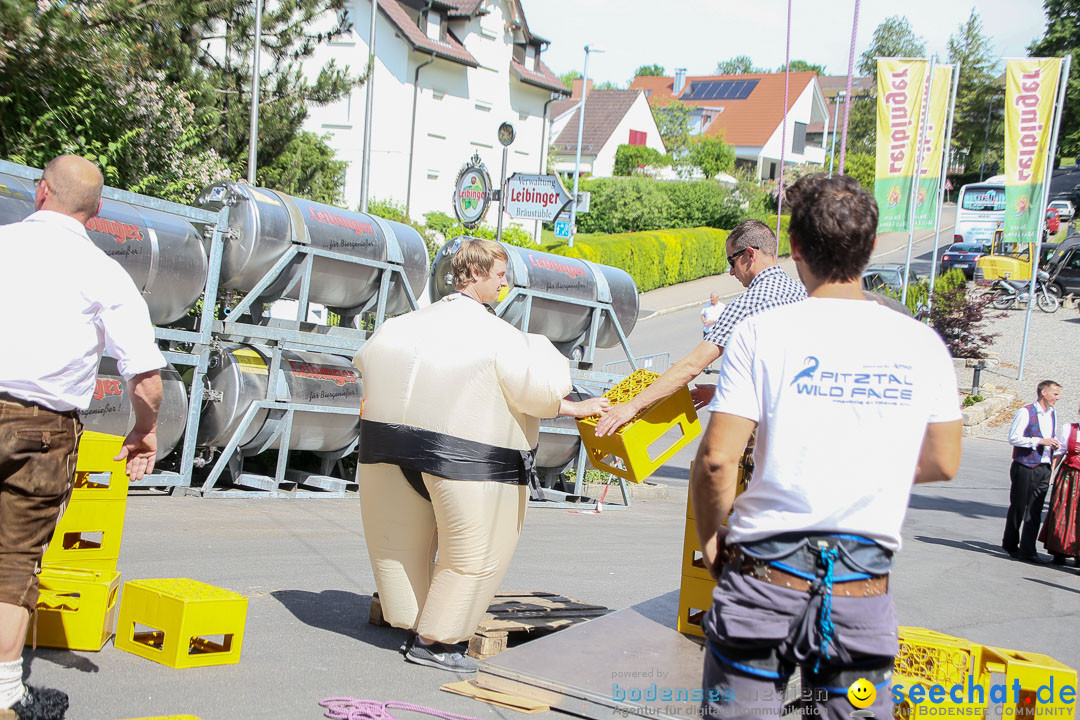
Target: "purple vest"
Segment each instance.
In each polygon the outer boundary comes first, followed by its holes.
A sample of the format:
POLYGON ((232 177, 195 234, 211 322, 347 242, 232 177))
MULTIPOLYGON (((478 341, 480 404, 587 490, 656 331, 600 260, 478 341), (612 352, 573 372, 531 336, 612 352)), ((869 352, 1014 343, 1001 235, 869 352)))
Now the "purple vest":
MULTIPOLYGON (((1014 461, 1031 468, 1037 467, 1042 463, 1043 447, 1037 449, 1014 447, 1012 457, 1014 461)), ((1029 416, 1029 421, 1024 433, 1024 437, 1042 437, 1041 431, 1038 420, 1038 416, 1035 403, 1025 406, 1029 416)), ((1056 436, 1056 414, 1051 409, 1052 425, 1051 437, 1056 436)))

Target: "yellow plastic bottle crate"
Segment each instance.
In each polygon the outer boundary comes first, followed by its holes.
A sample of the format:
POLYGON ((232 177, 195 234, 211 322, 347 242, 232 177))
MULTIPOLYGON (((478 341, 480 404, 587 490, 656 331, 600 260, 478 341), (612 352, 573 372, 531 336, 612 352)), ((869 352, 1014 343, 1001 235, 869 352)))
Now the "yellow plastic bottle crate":
POLYGON ((1007 696, 1004 703, 1006 716, 1040 718, 1038 717, 1070 718, 1075 717, 1075 701, 1062 704, 1060 691, 1063 686, 1077 688, 1077 671, 1046 655, 1031 652, 987 646, 983 662, 986 673, 1003 673, 1005 677, 1003 683, 1007 696), (1020 688, 1019 699, 1014 696, 1014 686, 1018 680, 1020 688), (1008 708, 1015 708, 1011 713, 1008 708))
POLYGON ((697 534, 696 521, 688 518, 686 523, 681 570, 681 575, 712 581, 708 570, 705 566, 704 560, 697 534))
MULTIPOLYGON (((591 463, 596 468, 634 482, 642 482, 702 432, 689 390, 685 386, 672 395, 646 408, 613 434, 602 438, 595 435, 597 416, 578 419, 577 426, 591 463)), ((649 386, 660 375, 644 370, 637 370, 604 394, 613 404, 627 402, 649 386)))
POLYGON ((705 612, 712 607, 713 599, 713 591, 717 583, 711 579, 704 579, 684 575, 681 579, 679 602, 679 615, 677 623, 677 630, 682 633, 704 637, 704 633, 701 624, 705 612))
POLYGON ((126 583, 120 605, 118 625, 114 646, 140 656, 174 668, 184 668, 235 663, 239 661, 246 618, 247 598, 235 592, 186 578, 132 580, 126 583))
POLYGON ((113 459, 120 451, 124 437, 88 431, 84 431, 80 439, 76 467, 76 475, 71 502, 76 502, 83 499, 96 499, 121 500, 126 499, 129 487, 129 480, 126 473, 125 460, 117 461, 113 459))
POLYGON ((99 651, 113 634, 116 622, 118 596, 121 578, 118 572, 86 569, 53 567, 43 569, 39 576, 40 592, 35 615, 27 632, 26 644, 57 648, 84 651, 99 651))
POLYGON ((42 560, 42 567, 72 567, 116 571, 121 542, 126 506, 126 499, 89 500, 82 498, 71 502, 58 523, 42 560))

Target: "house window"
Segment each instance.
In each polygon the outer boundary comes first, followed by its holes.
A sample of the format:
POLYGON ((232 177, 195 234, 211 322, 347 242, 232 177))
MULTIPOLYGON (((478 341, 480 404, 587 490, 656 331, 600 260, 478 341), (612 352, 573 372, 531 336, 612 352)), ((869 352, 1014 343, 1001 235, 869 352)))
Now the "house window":
POLYGON ((525 63, 527 54, 525 46, 516 43, 513 47, 513 60, 525 66, 525 63))
POLYGON ((643 131, 629 130, 629 139, 628 144, 632 146, 642 146, 646 145, 647 133, 643 131))
POLYGON ((804 154, 806 146, 807 123, 795 122, 792 143, 792 152, 795 154, 804 154))
POLYGON ((437 41, 442 41, 442 15, 438 12, 428 12, 426 17, 427 21, 426 33, 428 38, 437 41))
POLYGON ((526 60, 525 65, 529 70, 539 71, 539 54, 536 46, 531 44, 526 47, 526 60))

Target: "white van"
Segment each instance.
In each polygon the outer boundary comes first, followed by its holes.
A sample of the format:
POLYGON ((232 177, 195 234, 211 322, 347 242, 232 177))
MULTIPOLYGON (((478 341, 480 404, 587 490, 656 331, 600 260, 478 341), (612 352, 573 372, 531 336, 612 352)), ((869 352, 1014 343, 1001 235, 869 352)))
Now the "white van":
POLYGON ((1004 183, 986 182, 964 185, 960 190, 957 207, 954 235, 954 243, 982 244, 991 245, 994 230, 1003 224, 1005 219, 1006 195, 1004 183))

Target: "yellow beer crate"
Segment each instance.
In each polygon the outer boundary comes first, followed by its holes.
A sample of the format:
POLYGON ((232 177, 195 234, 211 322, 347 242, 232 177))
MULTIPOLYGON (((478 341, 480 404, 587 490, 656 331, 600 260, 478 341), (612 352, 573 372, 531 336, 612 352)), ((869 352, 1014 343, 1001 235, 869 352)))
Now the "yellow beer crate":
POLYGON ((246 618, 247 598, 235 592, 186 578, 136 579, 125 583, 120 608, 115 647, 174 668, 201 667, 211 665, 234 664, 239 661, 246 618))
POLYGON ((685 634, 703 637, 702 620, 705 612, 712 607, 713 599, 713 590, 717 583, 710 578, 706 579, 684 575, 681 579, 679 602, 679 614, 677 622, 678 631, 685 634))
POLYGON ((126 499, 112 500, 93 500, 79 499, 71 502, 55 528, 51 541, 42 559, 42 567, 82 568, 115 571, 119 555, 126 509, 126 499))
POLYGON ((99 651, 113 634, 116 622, 118 596, 121 578, 120 572, 77 568, 50 567, 42 570, 39 576, 39 596, 35 613, 27 633, 26 644, 82 651, 99 651))
MULTIPOLYGON (((702 432, 689 390, 685 387, 640 412, 613 434, 602 438, 595 435, 597 416, 578 419, 577 426, 591 463, 596 468, 634 482, 643 482, 702 432)), ((659 375, 646 370, 636 370, 603 395, 614 404, 627 402, 648 387, 659 375)))
POLYGON ((120 451, 124 438, 120 436, 106 434, 90 431, 84 431, 79 442, 75 481, 71 499, 72 503, 84 499, 107 500, 123 500, 127 497, 129 484, 124 461, 117 461, 113 459, 120 451))

